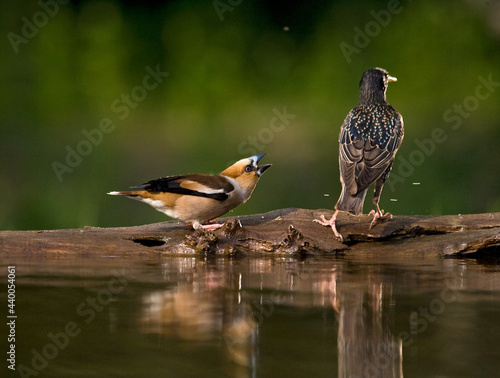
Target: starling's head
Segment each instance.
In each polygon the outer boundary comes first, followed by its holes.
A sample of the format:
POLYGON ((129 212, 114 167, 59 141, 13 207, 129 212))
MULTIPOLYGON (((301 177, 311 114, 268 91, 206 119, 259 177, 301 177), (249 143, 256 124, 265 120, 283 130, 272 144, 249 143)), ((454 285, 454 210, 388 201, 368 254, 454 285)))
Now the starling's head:
POLYGON ((386 102, 386 92, 389 82, 393 81, 397 81, 397 78, 390 76, 387 71, 381 68, 372 68, 365 71, 362 76, 360 83, 360 104, 373 103, 382 103, 386 102))

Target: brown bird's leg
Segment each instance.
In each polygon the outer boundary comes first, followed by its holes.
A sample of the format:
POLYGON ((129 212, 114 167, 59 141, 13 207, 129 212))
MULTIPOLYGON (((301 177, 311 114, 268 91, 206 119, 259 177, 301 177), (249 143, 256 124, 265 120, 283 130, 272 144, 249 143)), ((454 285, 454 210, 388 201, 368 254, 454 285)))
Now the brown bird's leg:
POLYGON ((330 220, 328 220, 322 215, 321 214, 320 219, 314 219, 314 222, 316 222, 324 226, 330 226, 336 238, 337 237, 340 241, 344 241, 342 236, 337 230, 335 222, 336 222, 336 218, 340 210, 336 210, 332 216, 330 220))
POLYGON ((384 211, 380 209, 379 205, 379 201, 383 185, 384 185, 385 180, 379 179, 376 183, 374 196, 373 201, 373 202, 376 207, 376 211, 372 210, 369 214, 374 216, 372 221, 370 224, 369 229, 371 230, 374 226, 376 223, 378 219, 385 220, 389 220, 393 218, 392 214, 388 213, 384 214, 384 211))

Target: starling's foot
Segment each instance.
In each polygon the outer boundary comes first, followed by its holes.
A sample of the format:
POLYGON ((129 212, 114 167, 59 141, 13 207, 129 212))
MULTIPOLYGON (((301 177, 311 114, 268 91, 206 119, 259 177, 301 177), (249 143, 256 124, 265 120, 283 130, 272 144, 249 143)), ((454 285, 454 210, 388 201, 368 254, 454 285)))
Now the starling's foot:
POLYGON ((383 221, 387 220, 391 220, 393 217, 391 213, 385 213, 384 215, 384 211, 379 209, 377 206, 377 211, 373 210, 368 214, 374 216, 372 221, 369 227, 370 231, 373 228, 379 219, 383 221))
POLYGON ((337 231, 335 222, 338 212, 337 210, 332 216, 330 220, 328 220, 322 215, 321 214, 320 219, 314 219, 313 221, 318 223, 324 226, 330 226, 336 238, 337 238, 341 241, 343 241, 343 238, 341 234, 337 231))

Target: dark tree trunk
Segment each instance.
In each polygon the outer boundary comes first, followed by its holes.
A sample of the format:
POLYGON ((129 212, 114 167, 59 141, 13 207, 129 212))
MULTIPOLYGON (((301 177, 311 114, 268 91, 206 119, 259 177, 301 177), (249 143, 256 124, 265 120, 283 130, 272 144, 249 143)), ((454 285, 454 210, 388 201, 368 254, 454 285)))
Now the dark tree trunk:
POLYGON ((225 225, 217 231, 192 230, 182 223, 171 221, 141 226, 117 228, 93 228, 35 231, 0 231, 1 255, 44 254, 79 254, 134 255, 147 253, 181 255, 206 254, 225 255, 245 254, 270 255, 294 255, 352 253, 371 255, 396 254, 413 254, 464 255, 481 253, 500 254, 500 213, 438 216, 395 216, 393 220, 381 222, 369 230, 371 216, 365 215, 355 216, 342 212, 336 220, 339 231, 344 237, 344 242, 337 241, 329 227, 322 226, 312 221, 323 213, 328 218, 333 212, 329 210, 313 210, 289 208, 256 215, 224 218, 225 225))

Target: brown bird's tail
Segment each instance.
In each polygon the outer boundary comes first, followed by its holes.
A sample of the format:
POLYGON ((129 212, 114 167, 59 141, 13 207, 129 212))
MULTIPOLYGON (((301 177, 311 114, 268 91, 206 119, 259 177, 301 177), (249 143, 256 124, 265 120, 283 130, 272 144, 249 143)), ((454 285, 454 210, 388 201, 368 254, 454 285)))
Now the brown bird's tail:
POLYGON ((363 210, 363 206, 366 194, 368 189, 366 189, 354 196, 351 196, 347 191, 345 186, 343 186, 341 194, 337 203, 335 207, 336 210, 345 211, 349 212, 356 215, 361 214, 363 210))
POLYGON ((129 198, 139 200, 143 200, 143 198, 146 198, 147 192, 143 190, 141 191, 113 191, 106 194, 111 195, 120 195, 125 196, 129 198))

